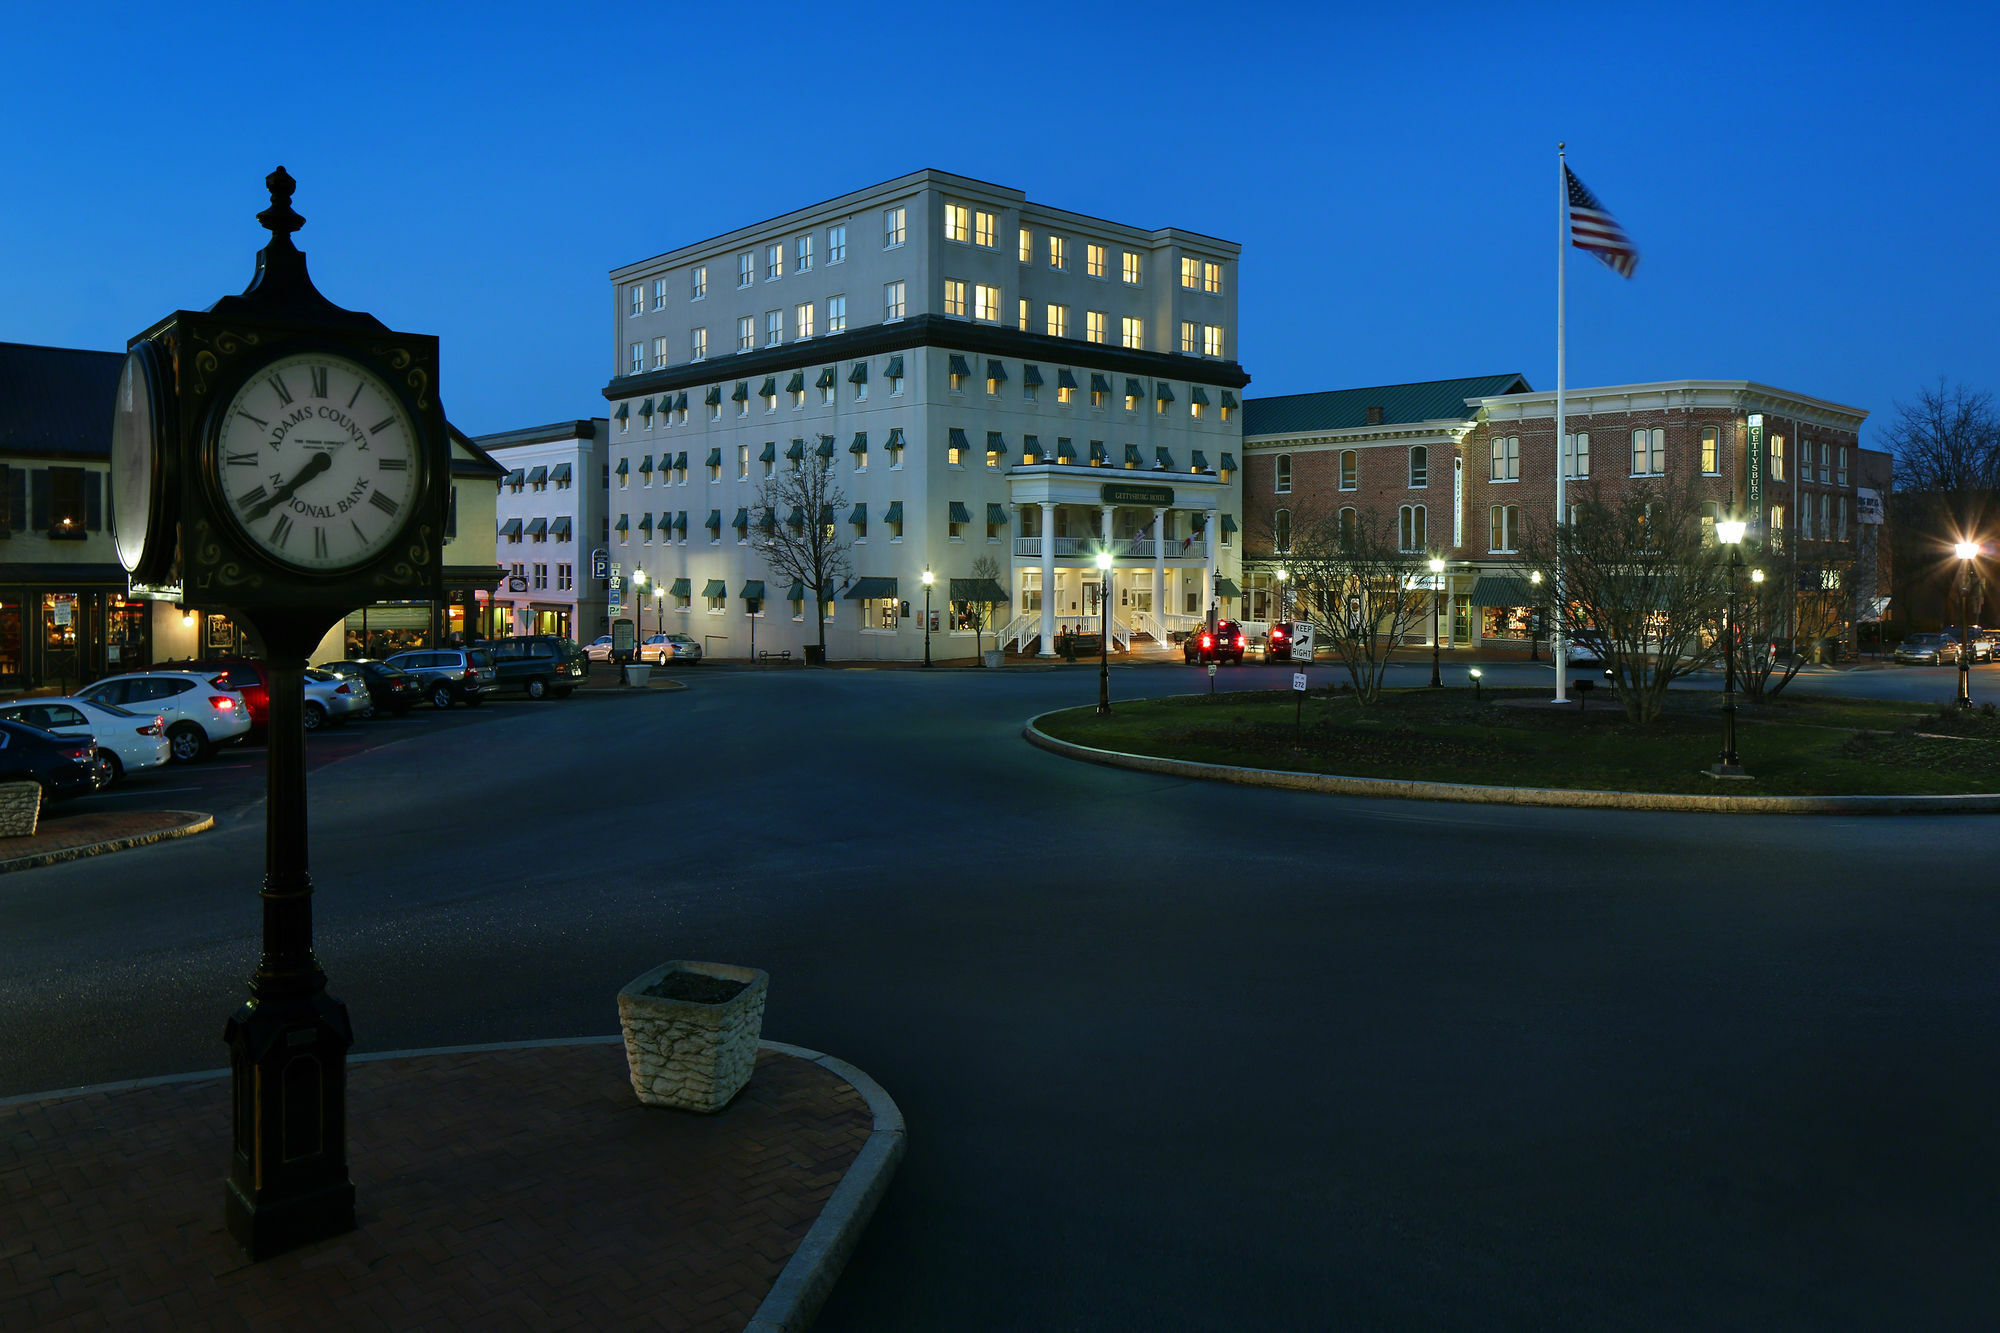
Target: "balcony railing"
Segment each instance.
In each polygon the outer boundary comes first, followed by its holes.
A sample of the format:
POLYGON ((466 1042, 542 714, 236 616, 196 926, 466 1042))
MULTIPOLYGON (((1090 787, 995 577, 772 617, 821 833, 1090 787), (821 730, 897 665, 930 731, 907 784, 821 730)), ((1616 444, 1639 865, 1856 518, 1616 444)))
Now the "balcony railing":
MULTIPOLYGON (((1159 540, 1151 537, 1134 537, 1114 540, 1112 547, 1114 557, 1120 560, 1142 559, 1153 560, 1160 546, 1159 540)), ((1058 537, 1054 538, 1054 555, 1059 558, 1094 558, 1103 544, 1095 537, 1058 537)), ((1017 536, 1014 540, 1014 556, 1038 561, 1041 557, 1043 539, 1039 536, 1017 536)), ((1199 541, 1183 547, 1179 540, 1170 539, 1165 544, 1165 555, 1171 559, 1200 559, 1205 556, 1199 541)))

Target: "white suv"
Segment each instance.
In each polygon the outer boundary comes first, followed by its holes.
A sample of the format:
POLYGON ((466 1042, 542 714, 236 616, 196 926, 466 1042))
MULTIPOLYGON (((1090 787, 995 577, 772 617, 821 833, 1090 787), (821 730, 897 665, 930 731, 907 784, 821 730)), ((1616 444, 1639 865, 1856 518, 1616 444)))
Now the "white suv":
POLYGON ((151 670, 144 673, 107 677, 77 692, 76 698, 110 704, 162 717, 175 761, 188 762, 206 757, 215 745, 239 740, 251 730, 250 714, 241 694, 202 674, 151 670))

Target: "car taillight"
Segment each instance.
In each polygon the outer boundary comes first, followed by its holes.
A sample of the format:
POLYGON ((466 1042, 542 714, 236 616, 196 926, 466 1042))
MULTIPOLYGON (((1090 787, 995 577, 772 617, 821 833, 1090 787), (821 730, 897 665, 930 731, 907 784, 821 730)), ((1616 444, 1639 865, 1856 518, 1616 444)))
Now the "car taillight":
POLYGON ((164 733, 163 717, 156 716, 151 723, 137 729, 139 734, 145 736, 158 736, 164 733))
POLYGON ((1240 648, 1244 646, 1244 637, 1240 633, 1235 636, 1234 646, 1240 648))
POLYGON ((464 670, 463 677, 468 680, 472 680, 477 678, 478 673, 476 668, 469 665, 464 670))
POLYGON ((1201 648, 1208 649, 1213 647, 1213 639, 1211 635, 1204 634, 1201 639, 1201 648))
POLYGON ((209 701, 212 707, 219 711, 232 711, 236 705, 237 701, 235 697, 231 696, 216 695, 210 697, 209 701))
POLYGON ((1281 640, 1287 636, 1282 628, 1274 626, 1270 632, 1270 637, 1274 640, 1281 640))
POLYGON ((346 695, 352 693, 347 683, 342 683, 336 687, 334 693, 341 695, 346 695))

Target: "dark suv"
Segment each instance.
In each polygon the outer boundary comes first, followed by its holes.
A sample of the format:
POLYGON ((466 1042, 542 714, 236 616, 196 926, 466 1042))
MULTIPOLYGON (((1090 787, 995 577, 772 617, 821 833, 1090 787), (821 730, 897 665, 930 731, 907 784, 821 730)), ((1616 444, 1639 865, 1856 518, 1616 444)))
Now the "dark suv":
POLYGON ((1204 626, 1190 632, 1184 641, 1184 658, 1187 663, 1227 661, 1240 666, 1244 655, 1246 640, 1240 624, 1231 620, 1219 619, 1212 630, 1204 626))
POLYGON ((476 707, 494 684, 496 675, 492 656, 483 649, 414 649, 385 658, 386 664, 415 676, 435 709, 447 709, 455 701, 476 707))
POLYGON ((526 635, 480 642, 477 646, 491 655, 495 670, 495 690, 523 690, 530 699, 566 696, 588 676, 588 661, 583 650, 575 641, 557 636, 526 635))

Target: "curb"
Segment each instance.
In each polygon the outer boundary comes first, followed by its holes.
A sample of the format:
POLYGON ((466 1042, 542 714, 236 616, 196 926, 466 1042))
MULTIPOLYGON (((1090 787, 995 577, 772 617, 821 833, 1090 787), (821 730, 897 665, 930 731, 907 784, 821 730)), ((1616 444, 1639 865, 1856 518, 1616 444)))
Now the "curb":
POLYGON ((1023 737, 1031 744, 1062 756, 1113 767, 1209 781, 1361 797, 1509 805, 1736 814, 1841 814, 2000 813, 2000 794, 1920 796, 1718 796, 1590 790, 1541 789, 1351 777, 1217 765, 1105 750, 1061 740, 1041 731, 1035 723, 1053 713, 1039 715, 1024 724, 1023 737))
POLYGON ((168 811, 160 813, 181 816, 184 822, 174 827, 22 856, 0 861, 0 873, 29 869, 81 858, 145 845, 164 840, 184 837, 212 829, 215 823, 214 816, 193 812, 168 811))

